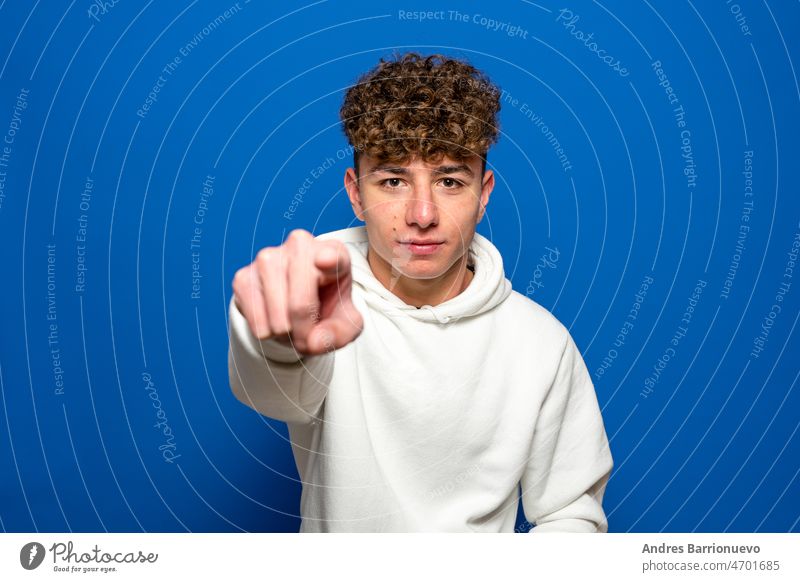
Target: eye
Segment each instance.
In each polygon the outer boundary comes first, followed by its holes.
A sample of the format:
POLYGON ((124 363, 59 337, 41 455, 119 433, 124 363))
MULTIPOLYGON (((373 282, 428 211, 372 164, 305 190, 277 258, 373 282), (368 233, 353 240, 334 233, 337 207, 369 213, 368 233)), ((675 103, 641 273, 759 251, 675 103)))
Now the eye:
POLYGON ((398 178, 388 178, 380 182, 381 184, 389 189, 395 189, 399 188, 402 184, 402 180, 398 178))
POLYGON ((454 189, 459 187, 463 185, 461 182, 453 178, 448 177, 441 180, 442 185, 447 189, 454 189))

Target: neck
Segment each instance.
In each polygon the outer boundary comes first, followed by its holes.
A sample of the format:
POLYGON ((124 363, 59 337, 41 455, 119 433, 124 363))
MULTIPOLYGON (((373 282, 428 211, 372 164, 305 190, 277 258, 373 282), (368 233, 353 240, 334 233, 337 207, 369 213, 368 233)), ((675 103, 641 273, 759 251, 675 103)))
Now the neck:
POLYGON ((394 270, 369 247, 367 255, 368 262, 373 273, 380 283, 405 303, 419 308, 424 305, 436 306, 458 295, 464 291, 474 277, 474 273, 467 268, 468 252, 463 255, 450 269, 438 277, 427 279, 417 279, 406 277, 398 271, 394 270))

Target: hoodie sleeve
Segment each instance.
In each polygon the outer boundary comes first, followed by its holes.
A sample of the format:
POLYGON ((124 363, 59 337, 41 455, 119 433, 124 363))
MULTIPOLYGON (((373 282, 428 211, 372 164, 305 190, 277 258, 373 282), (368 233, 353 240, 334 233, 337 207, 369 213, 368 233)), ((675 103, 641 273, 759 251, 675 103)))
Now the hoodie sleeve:
POLYGON ((228 357, 229 380, 232 391, 238 400, 265 416, 286 422, 309 423, 315 419, 322 407, 332 374, 334 357, 334 352, 311 356, 301 355, 293 347, 281 343, 275 339, 259 340, 252 334, 245 318, 231 299, 229 306, 229 333, 230 339, 228 357))
POLYGON ((603 496, 613 465, 613 461, 599 405, 589 373, 573 339, 567 331, 566 344, 553 382, 542 404, 534 431, 530 456, 521 480, 523 506, 526 519, 535 524, 530 533, 555 532, 571 532, 604 533, 609 529, 602 505, 603 496))

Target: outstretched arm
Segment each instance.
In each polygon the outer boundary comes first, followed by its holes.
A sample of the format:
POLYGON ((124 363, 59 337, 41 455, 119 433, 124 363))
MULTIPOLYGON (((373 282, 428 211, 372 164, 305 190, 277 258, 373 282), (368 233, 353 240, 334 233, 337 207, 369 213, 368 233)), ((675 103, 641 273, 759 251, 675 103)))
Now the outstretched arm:
POLYGON ((231 299, 229 307, 229 322, 230 340, 228 357, 229 379, 232 391, 239 401, 268 417, 288 422, 309 423, 317 416, 326 395, 333 368, 334 353, 330 352, 319 355, 305 356, 297 352, 291 345, 287 345, 274 338, 259 340, 250 331, 247 321, 231 299))
POLYGON ((352 279, 349 251, 342 242, 334 240, 319 240, 306 230, 294 229, 281 246, 261 248, 252 264, 238 270, 233 281, 234 295, 229 306, 229 378, 232 391, 240 401, 267 416, 289 422, 311 422, 321 408, 332 374, 335 350, 355 340, 362 330, 363 318, 351 301, 352 279))

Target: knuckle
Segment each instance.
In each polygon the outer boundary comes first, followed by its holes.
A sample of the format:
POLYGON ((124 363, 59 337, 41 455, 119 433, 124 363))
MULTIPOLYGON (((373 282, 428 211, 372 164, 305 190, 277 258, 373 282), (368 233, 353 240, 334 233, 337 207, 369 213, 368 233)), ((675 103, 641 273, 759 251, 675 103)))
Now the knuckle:
POLYGON ((234 289, 241 287, 244 281, 245 276, 245 271, 243 268, 236 271, 232 280, 232 285, 234 289))
POLYGON ((266 272, 271 272, 280 265, 281 261, 280 253, 280 249, 272 247, 259 251, 256 262, 258 270, 262 276, 266 272))
POLYGON ((241 268, 234 275, 232 283, 232 287, 235 293, 239 295, 243 294, 246 291, 250 284, 251 279, 250 276, 250 270, 247 268, 241 268))
POLYGON ((310 234, 309 232, 303 229, 297 228, 290 231, 287 237, 287 241, 294 243, 300 242, 307 239, 310 234))

